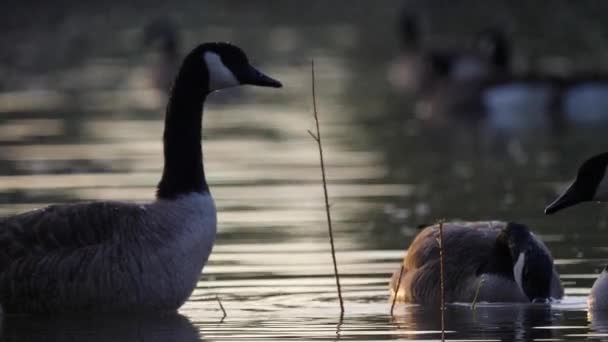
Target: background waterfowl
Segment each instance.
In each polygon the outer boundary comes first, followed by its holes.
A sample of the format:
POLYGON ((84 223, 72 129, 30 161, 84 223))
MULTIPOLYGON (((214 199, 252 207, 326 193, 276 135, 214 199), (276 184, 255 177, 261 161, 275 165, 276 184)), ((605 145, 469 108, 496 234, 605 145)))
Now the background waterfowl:
POLYGON ((561 123, 561 101, 561 79, 555 76, 530 72, 519 75, 515 74, 505 75, 488 79, 480 85, 479 96, 485 124, 495 130, 509 132, 523 130, 529 130, 555 126, 553 125, 561 123))
MULTIPOLYGON (((542 301, 562 298, 563 290, 549 250, 525 225, 494 221, 489 222, 453 222, 444 224, 445 272, 445 296, 447 302, 472 302, 479 286, 478 302, 519 302, 542 301), (483 286, 479 284, 483 278, 483 286)), ((409 247, 403 263, 404 271, 398 291, 397 286, 400 270, 395 271, 390 283, 391 292, 399 301, 434 305, 440 302, 440 268, 438 238, 438 224, 426 228, 419 233, 409 247)))
POLYGON ((425 40, 419 16, 407 11, 402 11, 399 21, 399 33, 401 49, 399 60, 390 70, 390 78, 394 84, 403 89, 414 94, 423 95, 431 93, 446 82, 457 81, 470 81, 482 79, 507 72, 510 66, 510 46, 505 34, 497 28, 488 28, 478 33, 471 46, 459 49, 452 49, 445 47, 433 47, 429 42, 425 40))
POLYGON ((193 49, 185 58, 175 80, 166 113, 164 137, 164 169, 157 191, 157 201, 143 205, 117 202, 98 202, 79 204, 56 205, 0 219, 0 303, 6 313, 173 311, 189 297, 210 254, 216 234, 216 208, 205 178, 201 148, 202 112, 205 98, 215 90, 247 84, 268 87, 281 87, 281 83, 266 76, 251 66, 244 52, 236 46, 226 43, 205 43, 193 49))
MULTIPOLYGON (((608 153, 603 153, 592 157, 587 160, 580 166, 576 177, 569 187, 554 201, 546 207, 545 214, 550 215, 569 207, 584 202, 595 201, 600 202, 604 202, 608 201, 608 180, 606 174, 608 163, 608 153)), ((588 298, 588 303, 591 309, 598 310, 608 310, 608 271, 605 267, 597 279, 594 283, 588 298)))
POLYGON ((144 30, 143 42, 146 47, 154 49, 156 56, 156 61, 152 69, 152 77, 155 87, 160 91, 169 94, 172 85, 181 62, 181 38, 177 24, 169 18, 168 17, 157 18, 149 23, 144 30))
POLYGON ((590 125, 608 122, 608 76, 597 72, 582 72, 566 77, 560 84, 561 109, 564 115, 564 119, 571 123, 581 125, 590 125))
POLYGON ((511 75, 511 44, 503 31, 497 28, 486 28, 478 33, 473 41, 473 47, 467 51, 461 51, 453 53, 432 52, 429 64, 421 69, 426 71, 422 78, 424 86, 418 94, 417 113, 419 117, 456 117, 466 119, 477 120, 482 117, 486 109, 482 97, 488 84, 491 80, 504 79, 511 75))

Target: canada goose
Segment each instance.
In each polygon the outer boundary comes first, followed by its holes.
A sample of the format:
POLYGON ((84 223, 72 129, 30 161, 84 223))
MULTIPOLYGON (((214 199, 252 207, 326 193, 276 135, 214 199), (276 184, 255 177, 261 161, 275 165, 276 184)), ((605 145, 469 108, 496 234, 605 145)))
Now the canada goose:
POLYGON ((469 51, 444 52, 436 51, 428 51, 424 57, 418 57, 426 62, 422 66, 418 66, 420 73, 420 89, 418 93, 417 113, 419 117, 432 117, 437 116, 454 117, 477 120, 484 114, 481 97, 482 91, 489 80, 503 79, 511 74, 511 59, 510 44, 504 32, 496 28, 487 28, 478 33, 475 39, 473 48, 469 51))
MULTIPOLYGON (((545 214, 549 215, 561 210, 580 203, 591 201, 604 202, 608 201, 608 179, 606 176, 608 161, 608 153, 603 153, 594 156, 584 162, 580 167, 576 177, 569 187, 554 201, 546 207, 545 214)), ((588 300, 591 309, 608 310, 608 271, 606 267, 601 273, 592 287, 588 300)))
POLYGON ((6 313, 93 312, 124 312, 173 311, 182 305, 192 292, 211 251, 216 233, 216 208, 205 178, 201 148, 202 112, 205 98, 215 90, 247 84, 268 87, 282 87, 281 83, 263 74, 250 65, 247 57, 241 49, 228 43, 205 43, 193 49, 185 58, 175 80, 166 112, 164 138, 164 169, 157 191, 157 199, 151 203, 141 204, 114 202, 95 202, 83 204, 56 205, 4 218, 0 222, 0 303, 6 313))
MULTIPOLYGON (((563 291, 558 274, 553 265, 553 260, 546 246, 522 224, 492 221, 488 222, 452 222, 443 224, 445 291, 446 302, 472 302, 478 290, 477 301, 484 302, 535 302, 562 298, 563 291)), ((440 265, 438 239, 439 233, 438 224, 424 229, 418 234, 409 247, 403 263, 404 271, 399 282, 400 270, 395 271, 390 283, 391 292, 399 301, 434 305, 440 302, 440 265)))
POLYGON ((395 85, 415 94, 422 95, 432 93, 434 89, 447 81, 467 81, 484 79, 493 75, 501 74, 508 71, 510 67, 510 45, 505 35, 500 29, 490 28, 481 31, 477 36, 472 49, 451 50, 443 48, 429 48, 423 40, 423 36, 418 17, 408 11, 403 11, 399 21, 399 34, 401 42, 401 54, 398 62, 390 68, 389 78, 395 85))

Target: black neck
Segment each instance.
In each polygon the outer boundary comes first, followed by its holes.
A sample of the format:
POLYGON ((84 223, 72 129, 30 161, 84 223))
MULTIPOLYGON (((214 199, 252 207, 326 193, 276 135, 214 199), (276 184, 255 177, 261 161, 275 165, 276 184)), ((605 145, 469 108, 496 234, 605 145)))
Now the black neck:
POLYGON ((484 273, 488 273, 502 276, 508 279, 514 280, 513 269, 513 261, 508 239, 502 232, 498 236, 490 254, 486 262, 478 271, 478 275, 484 273))
POLYGON ((201 141, 203 105, 208 92, 207 87, 202 85, 202 80, 206 80, 206 75, 190 71, 185 62, 176 79, 169 101, 166 112, 164 138, 164 168, 162 178, 158 186, 157 193, 157 198, 170 199, 183 194, 195 192, 202 193, 208 191, 208 186, 206 182, 203 165, 202 146, 201 141))
POLYGON ((499 41, 495 47, 495 50, 492 62, 493 62, 497 69, 501 71, 506 72, 510 71, 510 52, 506 42, 499 41))

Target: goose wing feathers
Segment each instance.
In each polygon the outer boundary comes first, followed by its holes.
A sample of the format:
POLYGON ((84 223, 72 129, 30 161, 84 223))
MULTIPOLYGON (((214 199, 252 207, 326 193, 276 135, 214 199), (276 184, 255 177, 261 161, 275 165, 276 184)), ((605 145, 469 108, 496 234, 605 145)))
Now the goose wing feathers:
MULTIPOLYGON (((459 222, 443 224, 444 233, 443 235, 445 259, 445 279, 450 285, 446 287, 446 298, 447 302, 464 301, 463 297, 468 297, 474 295, 475 287, 470 284, 476 284, 477 273, 487 259, 497 236, 505 226, 503 222, 459 222)), ((401 300, 417 302, 439 303, 440 270, 439 247, 439 230, 437 225, 422 230, 411 244, 404 262, 404 275, 402 279, 400 289, 408 289, 400 296, 406 296, 401 300)), ((390 286, 394 289, 398 276, 394 275, 390 286)))
POLYGON ((12 265, 30 257, 45 256, 55 252, 72 252, 76 250, 99 244, 117 242, 120 234, 128 235, 129 231, 137 227, 143 210, 140 206, 117 202, 95 202, 71 205, 55 205, 0 219, 0 276, 12 265))

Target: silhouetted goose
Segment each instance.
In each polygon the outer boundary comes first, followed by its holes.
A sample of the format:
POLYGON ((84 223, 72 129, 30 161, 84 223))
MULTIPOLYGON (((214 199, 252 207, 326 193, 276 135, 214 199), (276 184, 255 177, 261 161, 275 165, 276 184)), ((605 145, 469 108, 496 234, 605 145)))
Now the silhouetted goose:
POLYGON ((208 95, 215 90, 246 84, 269 87, 281 87, 281 83, 266 76, 250 65, 246 55, 236 46, 225 43, 206 43, 195 48, 186 56, 176 78, 167 107, 164 136, 164 169, 157 191, 157 201, 143 205, 117 202, 96 202, 84 204, 56 205, 5 218, 0 221, 0 303, 7 313, 71 312, 117 312, 172 311, 180 307, 192 292, 211 251, 216 233, 216 208, 205 178, 201 148, 201 127, 203 104, 208 95))
MULTIPOLYGON (((496 222, 453 222, 444 224, 445 298, 447 302, 472 302, 478 289, 477 302, 536 302, 562 298, 563 290, 549 250, 526 226, 519 224, 494 221, 496 222)), ((400 270, 394 273, 390 283, 392 295, 397 294, 398 301, 435 305, 440 302, 440 265, 438 240, 439 228, 435 225, 426 228, 419 233, 408 248, 404 263, 404 272, 397 292, 397 286, 400 270)))
MULTIPOLYGON (((549 215, 566 208, 584 202, 595 201, 600 202, 604 202, 608 201, 608 178, 606 174, 608 162, 608 153, 602 153, 587 160, 580 166, 576 178, 566 190, 553 202, 546 207, 545 214, 549 215)), ((606 267, 595 282, 591 290, 588 300, 589 304, 592 309, 603 310, 608 310, 608 272, 606 267)))

